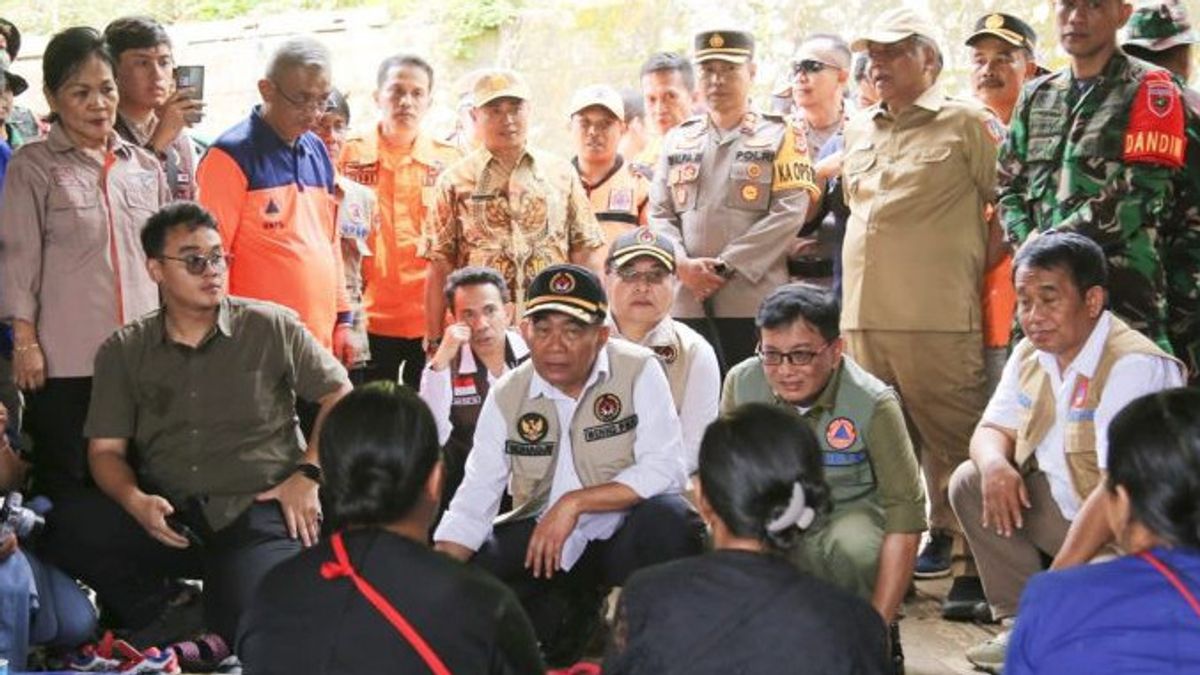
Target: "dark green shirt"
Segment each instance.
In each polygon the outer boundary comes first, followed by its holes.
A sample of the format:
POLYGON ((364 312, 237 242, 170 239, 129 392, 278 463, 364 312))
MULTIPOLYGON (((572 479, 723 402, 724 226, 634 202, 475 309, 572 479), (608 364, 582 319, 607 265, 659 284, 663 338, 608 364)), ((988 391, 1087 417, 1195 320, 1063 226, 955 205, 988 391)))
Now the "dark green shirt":
POLYGON ((91 403, 84 433, 87 438, 124 438, 132 440, 131 455, 144 488, 162 494, 177 505, 191 498, 201 498, 210 525, 217 530, 236 520, 258 493, 275 485, 290 475, 306 449, 295 412, 296 397, 315 402, 349 383, 344 367, 305 328, 294 312, 274 304, 237 298, 223 300, 214 329, 194 348, 169 340, 165 330, 163 309, 118 329, 100 348, 96 356, 91 403))

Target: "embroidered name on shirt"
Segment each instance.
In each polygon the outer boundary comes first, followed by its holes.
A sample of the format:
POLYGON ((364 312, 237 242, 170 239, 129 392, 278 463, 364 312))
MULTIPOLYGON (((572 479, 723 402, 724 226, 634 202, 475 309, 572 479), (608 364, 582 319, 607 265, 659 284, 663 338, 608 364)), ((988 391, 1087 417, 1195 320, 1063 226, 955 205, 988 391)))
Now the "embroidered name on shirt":
POLYGON ((636 414, 611 423, 590 427, 584 429, 584 440, 588 442, 593 442, 603 440, 627 433, 636 429, 638 421, 638 417, 636 414))
POLYGON ((534 457, 549 456, 553 454, 554 442, 534 443, 524 443, 510 440, 505 442, 505 453, 511 455, 529 457, 534 457))

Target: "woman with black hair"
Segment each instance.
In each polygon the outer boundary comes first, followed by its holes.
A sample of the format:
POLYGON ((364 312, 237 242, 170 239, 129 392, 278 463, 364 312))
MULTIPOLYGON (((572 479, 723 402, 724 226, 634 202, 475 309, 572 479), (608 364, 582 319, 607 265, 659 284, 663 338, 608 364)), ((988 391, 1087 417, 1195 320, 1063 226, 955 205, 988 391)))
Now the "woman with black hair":
POLYGON ((884 623, 867 602, 798 570, 782 556, 829 507, 829 491, 823 477, 822 456, 817 440, 799 417, 776 406, 752 402, 713 422, 706 431, 700 447, 697 502, 712 535, 714 552, 645 569, 631 577, 622 595, 613 642, 603 671, 608 674, 731 673, 889 673, 884 623))
POLYGON ((1173 389, 1136 398, 1115 417, 1109 427, 1106 506, 1109 525, 1126 555, 1111 561, 1036 575, 1026 585, 1004 668, 1005 675, 1029 673, 1200 673, 1200 389, 1173 389))
POLYGON ((335 535, 274 568, 265 579, 241 625, 237 651, 248 675, 345 675, 369 673, 477 673, 522 675, 545 672, 530 623, 512 592, 485 573, 429 549, 428 531, 440 503, 442 473, 435 421, 425 404, 409 389, 381 381, 353 391, 331 410, 320 433, 319 454, 325 478, 324 491, 336 529, 335 535))

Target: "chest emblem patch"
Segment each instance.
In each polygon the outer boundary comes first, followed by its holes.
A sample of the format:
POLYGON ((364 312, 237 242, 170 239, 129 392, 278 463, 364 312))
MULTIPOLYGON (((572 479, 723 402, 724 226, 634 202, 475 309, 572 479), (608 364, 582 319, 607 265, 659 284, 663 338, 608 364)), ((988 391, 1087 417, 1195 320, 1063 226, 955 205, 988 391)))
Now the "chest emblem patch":
POLYGON ((828 425, 825 432, 825 438, 829 447, 837 451, 842 451, 848 449, 857 441, 858 433, 855 424, 851 419, 844 417, 838 417, 831 421, 828 425))
POLYGON ((615 395, 610 393, 606 393, 597 398, 594 404, 594 413, 595 417, 604 422, 610 422, 616 419, 620 414, 622 410, 622 404, 619 398, 615 395))
POLYGON ((548 423, 545 417, 537 413, 527 413, 518 419, 518 433, 523 440, 529 443, 536 443, 542 440, 547 435, 548 429, 548 423))

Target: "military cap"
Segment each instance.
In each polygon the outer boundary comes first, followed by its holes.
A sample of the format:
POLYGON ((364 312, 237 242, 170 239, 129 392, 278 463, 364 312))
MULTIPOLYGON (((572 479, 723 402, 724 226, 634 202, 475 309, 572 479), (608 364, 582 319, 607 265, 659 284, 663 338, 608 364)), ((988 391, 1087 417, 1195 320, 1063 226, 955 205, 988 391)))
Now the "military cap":
POLYGON ((870 42, 885 44, 896 43, 913 36, 921 36, 931 40, 936 40, 936 32, 927 18, 910 9, 900 7, 887 10, 876 17, 869 30, 851 44, 852 51, 866 51, 870 42))
POLYGON ((0 73, 6 80, 5 86, 8 91, 12 92, 13 96, 18 96, 28 89, 28 83, 24 78, 11 70, 11 63, 7 54, 0 52, 0 73))
POLYGON ((507 97, 523 100, 528 100, 530 96, 529 88, 523 78, 513 71, 502 69, 488 69, 480 71, 472 89, 472 103, 474 107, 479 108, 494 100, 507 97))
POLYGON ((0 18, 0 35, 4 36, 6 43, 5 51, 7 52, 11 60, 15 61, 20 50, 21 42, 21 34, 18 28, 10 21, 6 19, 0 18))
POLYGON ((698 63, 710 60, 720 60, 736 63, 745 63, 753 59, 755 43, 753 35, 749 32, 734 30, 714 30, 698 32, 694 39, 694 49, 693 60, 698 63))
POLYGON ((624 103, 620 93, 610 86, 606 85, 591 85, 575 91, 570 106, 570 115, 574 115, 591 106, 599 106, 609 111, 620 120, 624 120, 625 116, 624 103))
POLYGON ((574 264, 557 264, 546 267, 531 282, 526 293, 524 318, 547 312, 559 312, 589 324, 599 323, 607 316, 608 306, 606 294, 599 279, 588 269, 574 264))
POLYGON ((1004 13, 991 13, 980 18, 975 25, 974 32, 966 39, 965 44, 971 47, 980 37, 991 36, 996 37, 1014 46, 1025 48, 1032 53, 1036 48, 1037 36, 1034 30, 1026 23, 1017 17, 1004 13))
POLYGON ((641 257, 649 257, 661 262, 669 271, 674 272, 676 268, 674 246, 669 239, 653 232, 645 227, 640 227, 624 233, 615 239, 610 249, 607 264, 613 269, 617 269, 634 260, 641 257))
POLYGON ((1163 2, 1155 2, 1142 4, 1133 12, 1125 28, 1125 38, 1122 44, 1136 46, 1152 51, 1162 51, 1180 45, 1200 42, 1200 37, 1191 27, 1184 4, 1178 0, 1167 0, 1163 2))

